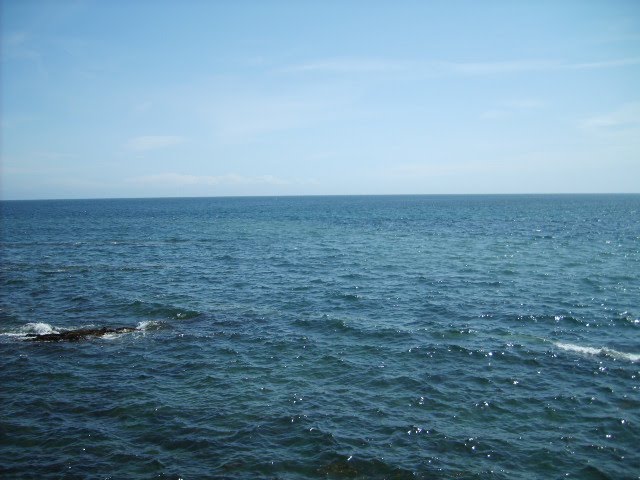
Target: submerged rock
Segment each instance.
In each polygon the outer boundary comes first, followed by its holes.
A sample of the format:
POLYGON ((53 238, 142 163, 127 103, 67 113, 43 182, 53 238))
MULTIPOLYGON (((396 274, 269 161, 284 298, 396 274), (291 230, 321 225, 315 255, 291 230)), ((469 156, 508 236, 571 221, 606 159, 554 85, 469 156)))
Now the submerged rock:
POLYGON ((75 341, 84 340, 91 337, 101 337, 107 334, 120 334, 133 332, 137 330, 135 327, 115 327, 117 328, 101 327, 103 328, 82 329, 78 329, 55 333, 37 334, 28 334, 29 340, 34 341, 75 341))

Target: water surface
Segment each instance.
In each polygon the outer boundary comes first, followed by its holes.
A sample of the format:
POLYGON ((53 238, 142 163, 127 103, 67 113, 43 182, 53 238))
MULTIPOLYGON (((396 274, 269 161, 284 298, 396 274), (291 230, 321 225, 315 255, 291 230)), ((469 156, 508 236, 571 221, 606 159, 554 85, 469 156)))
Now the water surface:
POLYGON ((639 478, 640 472, 640 195, 428 196, 232 198, 1 202, 0 301, 0 475, 9 478, 505 478, 639 478), (76 328, 137 325, 136 332, 73 343, 31 343, 25 335, 76 328))

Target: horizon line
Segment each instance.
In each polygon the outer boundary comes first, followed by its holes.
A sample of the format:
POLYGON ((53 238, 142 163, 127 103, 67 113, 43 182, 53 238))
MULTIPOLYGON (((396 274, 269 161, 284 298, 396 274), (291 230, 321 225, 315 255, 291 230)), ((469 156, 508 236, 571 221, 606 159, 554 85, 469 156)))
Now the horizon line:
POLYGON ((200 195, 188 196, 152 196, 130 197, 89 197, 67 198, 16 198, 4 199, 0 198, 0 202, 41 201, 78 201, 101 200, 152 200, 175 199, 207 199, 238 198, 294 198, 317 197, 389 197, 430 196, 434 197, 441 196, 521 196, 599 196, 622 195, 640 195, 640 192, 521 192, 515 193, 397 193, 375 194, 308 194, 254 195, 218 195, 204 196, 200 195))

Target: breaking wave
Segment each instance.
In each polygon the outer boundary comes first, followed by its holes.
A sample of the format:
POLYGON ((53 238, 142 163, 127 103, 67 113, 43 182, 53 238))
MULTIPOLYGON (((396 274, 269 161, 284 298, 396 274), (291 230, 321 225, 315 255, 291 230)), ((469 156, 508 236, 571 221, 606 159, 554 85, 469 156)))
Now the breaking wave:
POLYGON ((622 352, 612 349, 604 347, 596 347, 582 346, 569 343, 554 343, 555 346, 563 350, 587 355, 604 356, 616 359, 624 360, 632 362, 636 362, 640 361, 640 354, 624 352, 622 352))
POLYGON ((59 333, 59 329, 47 323, 41 322, 31 322, 33 323, 28 323, 19 328, 15 331, 4 332, 0 333, 0 335, 12 337, 25 337, 28 335, 41 335, 46 334, 59 333))
MULTIPOLYGON (((12 331, 1 332, 0 335, 7 337, 15 337, 19 339, 24 339, 31 338, 36 335, 40 335, 55 334, 78 329, 95 328, 95 324, 83 325, 82 327, 70 328, 57 327, 47 323, 41 322, 30 322, 12 331)), ((157 320, 139 321, 134 330, 138 332, 146 332, 158 330, 162 328, 164 322, 157 320)), ((111 339, 116 338, 123 333, 107 333, 100 338, 111 339)))

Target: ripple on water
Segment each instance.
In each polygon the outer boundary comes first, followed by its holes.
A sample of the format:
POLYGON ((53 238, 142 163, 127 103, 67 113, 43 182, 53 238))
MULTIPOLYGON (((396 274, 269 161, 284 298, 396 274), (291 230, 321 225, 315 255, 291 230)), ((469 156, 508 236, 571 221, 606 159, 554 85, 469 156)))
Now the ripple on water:
POLYGON ((0 437, 0 476, 46 478, 436 478, 631 478, 640 468, 636 452, 640 439, 637 306, 638 197, 541 196, 525 197, 408 197, 197 199, 2 203, 3 221, 0 303, 0 398, 2 430, 12 435, 0 437), (41 343, 21 341, 28 335, 90 326, 137 326, 133 333, 77 343, 41 343))

